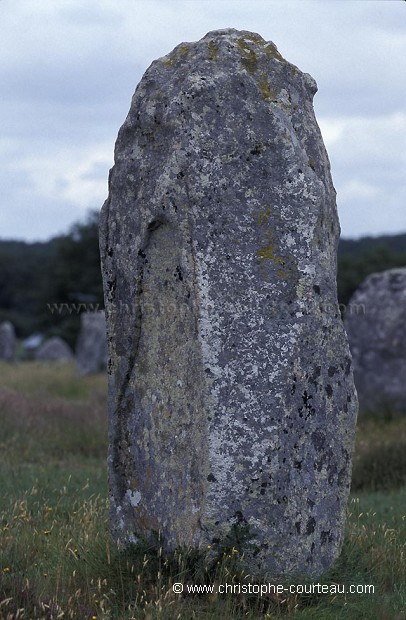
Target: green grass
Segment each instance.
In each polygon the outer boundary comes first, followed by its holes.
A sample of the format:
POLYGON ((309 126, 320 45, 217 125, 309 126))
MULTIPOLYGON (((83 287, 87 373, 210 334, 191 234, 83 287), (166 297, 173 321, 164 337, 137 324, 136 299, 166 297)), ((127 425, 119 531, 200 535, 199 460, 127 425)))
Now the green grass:
POLYGON ((396 417, 387 420, 375 417, 371 418, 360 416, 357 438, 357 447, 354 461, 352 487, 353 491, 367 490, 376 491, 388 489, 402 488, 406 487, 406 428, 405 417, 396 417))
MULTIPOLYGON (((350 502, 345 544, 340 558, 329 572, 317 580, 325 585, 373 584, 376 594, 292 594, 259 596, 255 594, 207 594, 178 596, 172 592, 172 585, 177 582, 202 584, 249 583, 249 576, 244 574, 239 550, 227 549, 223 556, 212 560, 190 549, 179 550, 170 556, 164 556, 158 540, 156 546, 139 545, 120 552, 109 538, 106 468, 106 417, 105 404, 106 380, 104 376, 77 378, 73 367, 27 363, 18 365, 0 365, 0 619, 53 620, 57 618, 122 620, 135 619, 258 619, 290 618, 327 620, 372 618, 402 620, 406 618, 405 556, 406 534, 406 491, 390 476, 378 476, 372 471, 373 485, 368 477, 364 459, 378 453, 380 446, 402 441, 405 423, 398 419, 384 423, 376 420, 362 422, 358 435, 354 475, 359 477, 359 489, 350 502)), ((393 465, 402 472, 401 459, 393 465)))

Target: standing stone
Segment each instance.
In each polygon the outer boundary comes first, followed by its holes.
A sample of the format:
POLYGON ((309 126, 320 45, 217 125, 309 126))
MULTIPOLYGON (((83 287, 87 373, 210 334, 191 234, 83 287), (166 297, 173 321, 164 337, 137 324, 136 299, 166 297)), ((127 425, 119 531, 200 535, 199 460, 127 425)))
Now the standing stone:
POLYGON ((110 359, 109 374, 111 526, 115 537, 123 544, 160 533, 166 550, 181 545, 218 548, 229 535, 247 537, 241 550, 252 574, 316 574, 328 568, 340 552, 348 493, 357 404, 347 340, 340 317, 336 292, 336 252, 339 228, 329 162, 312 107, 316 81, 283 59, 273 43, 267 43, 257 34, 229 29, 211 32, 198 42, 179 45, 168 55, 152 63, 136 89, 127 119, 119 132, 109 184, 109 196, 102 209, 101 244, 110 359))
POLYGON ((53 337, 48 340, 42 345, 38 349, 35 354, 35 360, 39 361, 54 362, 68 362, 73 361, 74 357, 72 351, 67 343, 59 337, 53 337))
POLYGON ((345 313, 345 323, 354 362, 354 376, 359 398, 361 412, 371 411, 384 414, 388 411, 406 413, 406 267, 370 274, 351 298, 345 313))
POLYGON ((76 350, 76 358, 78 374, 83 376, 104 371, 105 372, 107 364, 107 352, 106 329, 105 313, 102 311, 98 312, 87 312, 81 314, 81 325, 76 350))
POLYGON ((0 324, 0 360, 9 362, 15 360, 16 340, 14 327, 10 321, 6 321, 0 324))

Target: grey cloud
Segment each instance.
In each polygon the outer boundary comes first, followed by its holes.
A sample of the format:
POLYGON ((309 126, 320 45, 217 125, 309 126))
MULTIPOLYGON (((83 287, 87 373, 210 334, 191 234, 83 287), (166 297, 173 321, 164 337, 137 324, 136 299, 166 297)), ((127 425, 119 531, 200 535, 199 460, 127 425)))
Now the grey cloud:
MULTIPOLYGON (((3 51, 0 60, 2 140, 0 147, 0 183, 4 189, 0 201, 8 236, 47 237, 82 216, 86 207, 100 207, 102 190, 95 196, 92 183, 99 183, 107 173, 117 132, 128 111, 132 94, 143 73, 152 60, 168 52, 181 41, 194 41, 214 28, 235 27, 258 31, 266 40, 273 40, 286 58, 315 77, 319 86, 314 105, 318 117, 365 118, 385 117, 402 110, 406 99, 406 36, 402 30, 406 8, 404 2, 315 1, 277 2, 270 0, 233 1, 155 0, 91 0, 80 2, 44 0, 33 7, 31 0, 20 0, 15 3, 0 3, 3 51), (60 182, 62 196, 44 194, 39 187, 30 187, 26 169, 20 165, 21 159, 36 172, 40 160, 48 161, 54 175, 55 189, 60 182), (88 165, 81 171, 75 168, 75 155, 81 160, 88 157, 88 165), (26 224, 30 214, 42 214, 32 226, 26 224), (106 150, 102 161, 94 155, 102 148, 106 150), (70 199, 63 192, 71 183, 70 199), (84 193, 79 202, 77 195, 83 189, 84 193), (74 181, 79 184, 75 196, 74 181), (60 159, 60 173, 56 168, 60 159)), ((356 235, 388 226, 387 218, 379 210, 380 196, 389 195, 394 224, 406 230, 398 204, 404 208, 405 192, 403 177, 404 129, 397 138, 385 126, 377 136, 368 136, 370 147, 361 148, 362 126, 356 136, 346 131, 340 140, 328 146, 336 188, 344 197, 339 203, 344 235, 356 235), (380 189, 375 197, 362 196, 362 188, 372 186, 380 189), (356 196, 356 182, 361 190, 351 203, 351 186, 356 196)))

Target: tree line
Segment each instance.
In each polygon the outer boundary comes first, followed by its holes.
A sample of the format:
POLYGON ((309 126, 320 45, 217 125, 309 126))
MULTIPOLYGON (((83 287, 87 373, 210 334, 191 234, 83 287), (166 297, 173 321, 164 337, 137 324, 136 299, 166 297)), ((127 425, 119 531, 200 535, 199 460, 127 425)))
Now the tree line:
MULTIPOLYGON (((38 331, 48 336, 59 335, 74 347, 79 327, 80 314, 83 309, 100 309, 104 308, 98 239, 98 212, 91 212, 85 221, 73 225, 67 234, 56 237, 46 242, 29 243, 21 241, 0 241, 0 321, 8 320, 12 322, 20 339, 38 331)), ((406 234, 374 237, 364 237, 358 240, 341 239, 338 251, 338 271, 337 278, 339 303, 346 305, 356 289, 369 274, 400 266, 406 266, 406 238, 406 234)))

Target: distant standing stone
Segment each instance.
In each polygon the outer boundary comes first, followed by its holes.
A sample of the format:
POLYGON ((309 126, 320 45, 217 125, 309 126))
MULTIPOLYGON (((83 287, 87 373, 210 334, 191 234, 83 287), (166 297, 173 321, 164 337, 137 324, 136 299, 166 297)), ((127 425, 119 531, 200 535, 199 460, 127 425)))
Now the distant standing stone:
POLYGON ((76 357, 78 374, 84 376, 84 375, 106 371, 107 365, 107 352, 106 329, 105 313, 102 311, 98 312, 86 312, 81 314, 81 325, 76 350, 76 357))
POLYGON ((11 362, 15 359, 16 339, 14 327, 11 322, 7 321, 0 324, 0 360, 11 362))
POLYGON ((345 324, 348 335, 354 363, 354 376, 359 398, 361 412, 369 411, 383 414, 388 411, 406 413, 406 267, 370 274, 350 299, 345 316, 345 324))
POLYGON ((329 163, 311 103, 317 88, 314 79, 283 59, 273 43, 267 43, 257 34, 229 29, 211 32, 197 43, 184 43, 149 67, 137 88, 126 121, 119 131, 109 185, 109 196, 103 208, 100 234, 110 358, 109 382, 111 523, 114 536, 124 545, 141 536, 155 540, 159 531, 166 549, 188 544, 218 550, 229 535, 246 537, 241 549, 252 574, 317 574, 329 567, 340 552, 348 494, 357 405, 347 340, 340 317, 336 291, 336 251, 339 227, 329 163))
POLYGON ((73 361, 74 357, 71 349, 65 341, 59 337, 53 337, 45 342, 44 344, 39 347, 35 354, 35 359, 38 361, 63 362, 68 362, 73 361))

